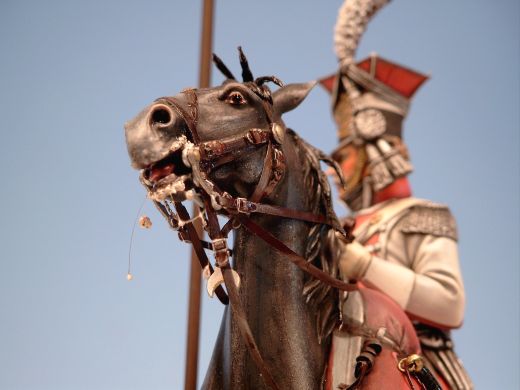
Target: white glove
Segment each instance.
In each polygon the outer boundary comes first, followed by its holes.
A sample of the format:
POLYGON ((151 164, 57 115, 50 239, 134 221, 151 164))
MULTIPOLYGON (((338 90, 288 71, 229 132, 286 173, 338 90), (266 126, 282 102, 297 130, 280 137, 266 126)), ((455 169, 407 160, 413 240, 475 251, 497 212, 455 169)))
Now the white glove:
POLYGON ((339 260, 339 267, 342 277, 347 280, 360 280, 365 274, 371 262, 372 256, 368 249, 358 242, 355 241, 349 244, 346 244, 339 260))

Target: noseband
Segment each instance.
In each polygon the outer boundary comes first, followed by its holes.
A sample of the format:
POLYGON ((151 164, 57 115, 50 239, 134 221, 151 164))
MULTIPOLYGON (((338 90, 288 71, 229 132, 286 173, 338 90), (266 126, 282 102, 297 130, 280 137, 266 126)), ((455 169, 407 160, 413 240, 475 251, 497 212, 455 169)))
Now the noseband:
POLYGON ((271 194, 283 177, 286 169, 285 159, 282 148, 285 131, 281 126, 272 120, 272 103, 262 99, 269 130, 253 128, 241 136, 234 136, 218 140, 201 142, 197 129, 198 113, 197 95, 194 89, 183 91, 188 101, 186 110, 175 98, 165 97, 156 100, 169 106, 181 117, 185 124, 193 142, 187 142, 183 150, 183 162, 191 167, 194 184, 199 189, 197 202, 205 216, 202 224, 212 243, 203 241, 198 234, 188 212, 182 202, 173 200, 176 215, 165 202, 153 201, 160 212, 165 216, 171 227, 178 231, 181 240, 192 244, 203 269, 210 279, 218 275, 221 279, 215 290, 216 295, 223 304, 232 303, 233 313, 245 343, 251 355, 268 386, 273 389, 279 389, 261 356, 240 303, 237 281, 239 280, 238 274, 231 267, 229 259, 232 252, 228 249, 227 240, 230 231, 242 226, 280 252, 301 269, 321 281, 339 290, 350 291, 356 289, 355 285, 344 282, 331 276, 310 263, 252 220, 249 215, 256 213, 295 219, 307 222, 329 225, 345 238, 345 232, 337 221, 322 215, 282 207, 259 202, 271 194), (216 168, 233 161, 266 145, 266 153, 260 178, 250 198, 234 197, 218 188, 216 184, 209 179, 209 174, 216 168), (213 249, 217 269, 212 268, 204 249, 213 249), (229 217, 229 221, 221 228, 216 211, 229 217), (230 298, 220 285, 223 280, 230 298))

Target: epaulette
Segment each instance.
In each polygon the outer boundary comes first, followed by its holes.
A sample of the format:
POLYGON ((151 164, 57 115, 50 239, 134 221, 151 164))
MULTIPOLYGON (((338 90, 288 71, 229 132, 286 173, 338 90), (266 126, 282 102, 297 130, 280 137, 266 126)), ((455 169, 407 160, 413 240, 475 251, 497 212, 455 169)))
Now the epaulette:
POLYGON ((428 234, 441 237, 447 237, 457 241, 458 237, 456 222, 449 209, 447 206, 431 202, 426 202, 419 205, 413 206, 410 210, 402 219, 399 224, 401 232, 406 233, 413 233, 428 234))

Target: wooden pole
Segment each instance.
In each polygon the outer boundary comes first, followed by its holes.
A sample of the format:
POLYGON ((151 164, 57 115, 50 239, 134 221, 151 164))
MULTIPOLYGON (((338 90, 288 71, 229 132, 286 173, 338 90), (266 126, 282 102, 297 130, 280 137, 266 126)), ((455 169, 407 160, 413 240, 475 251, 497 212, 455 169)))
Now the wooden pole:
MULTIPOLYGON (((190 283, 189 296, 188 321, 185 380, 185 390, 196 390, 197 386, 198 356, 200 325, 201 279, 201 270, 196 254, 192 247, 191 256, 190 283)), ((203 0, 202 30, 199 72, 199 88, 206 88, 210 86, 212 46, 213 14, 213 0, 203 0)), ((200 220, 198 219, 193 223, 200 237, 202 234, 202 228, 200 220)), ((198 211, 194 205, 192 216, 198 211)))

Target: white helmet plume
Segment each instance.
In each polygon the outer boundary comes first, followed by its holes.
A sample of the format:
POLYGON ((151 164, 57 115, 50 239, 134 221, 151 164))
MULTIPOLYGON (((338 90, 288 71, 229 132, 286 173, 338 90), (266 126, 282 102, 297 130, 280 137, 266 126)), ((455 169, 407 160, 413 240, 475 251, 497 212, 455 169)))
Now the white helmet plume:
POLYGON ((345 0, 338 13, 338 16, 334 31, 334 45, 336 54, 342 68, 353 63, 359 41, 365 30, 368 23, 377 11, 391 1, 389 0, 345 0))

